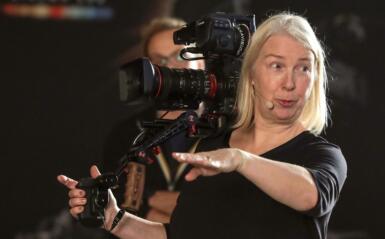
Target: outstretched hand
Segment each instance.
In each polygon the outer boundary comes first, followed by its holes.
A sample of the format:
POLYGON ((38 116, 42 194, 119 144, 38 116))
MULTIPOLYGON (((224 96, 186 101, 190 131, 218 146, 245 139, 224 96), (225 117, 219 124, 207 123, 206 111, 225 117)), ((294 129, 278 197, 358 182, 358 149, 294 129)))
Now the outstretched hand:
MULTIPOLYGON (((83 190, 76 187, 79 182, 64 175, 58 175, 57 180, 62 184, 66 186, 69 190, 68 194, 70 199, 69 200, 70 213, 73 217, 78 218, 78 214, 82 213, 84 210, 84 206, 87 202, 86 197, 86 192, 83 190)), ((112 218, 116 213, 119 209, 115 198, 109 189, 109 198, 108 203, 105 209, 105 223, 106 223, 105 227, 110 228, 106 225, 112 224, 112 218)), ((92 178, 95 178, 102 174, 94 164, 90 169, 90 174, 92 178)))
POLYGON ((194 166, 186 176, 185 179, 188 181, 192 181, 196 179, 199 175, 206 176, 212 176, 224 172, 229 172, 237 170, 241 167, 245 160, 240 150, 233 148, 225 148, 212 151, 202 152, 193 154, 189 153, 173 153, 173 157, 180 162, 190 164, 194 166))

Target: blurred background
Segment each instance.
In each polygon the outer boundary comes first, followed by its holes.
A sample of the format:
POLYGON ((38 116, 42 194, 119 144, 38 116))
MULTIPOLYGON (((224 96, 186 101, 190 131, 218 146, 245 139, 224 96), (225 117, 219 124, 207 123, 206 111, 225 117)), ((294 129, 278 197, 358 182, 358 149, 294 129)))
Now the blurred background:
POLYGON ((129 135, 134 126, 128 123, 146 111, 145 107, 130 108, 119 102, 119 92, 116 74, 120 62, 140 56, 140 29, 154 17, 163 16, 175 16, 191 22, 209 13, 219 11, 231 13, 249 14, 254 13, 258 22, 270 13, 287 10, 302 14, 307 17, 326 46, 329 62, 329 72, 333 79, 330 83, 329 95, 333 122, 324 135, 331 141, 341 146, 348 163, 348 177, 339 201, 330 222, 329 238, 350 239, 384 238, 385 188, 382 184, 385 180, 385 146, 383 138, 385 133, 384 76, 385 9, 382 4, 369 1, 340 1, 324 0, 320 1, 248 0, 149 0, 136 1, 78 0, 49 0, 23 1, 14 0, 1 3, 0 20, 0 111, 1 206, 0 238, 98 238, 92 232, 78 228, 66 213, 67 203, 67 190, 56 181, 56 175, 65 174, 75 178, 86 177, 91 164, 101 164, 101 160, 116 159, 120 151, 129 145, 129 135))

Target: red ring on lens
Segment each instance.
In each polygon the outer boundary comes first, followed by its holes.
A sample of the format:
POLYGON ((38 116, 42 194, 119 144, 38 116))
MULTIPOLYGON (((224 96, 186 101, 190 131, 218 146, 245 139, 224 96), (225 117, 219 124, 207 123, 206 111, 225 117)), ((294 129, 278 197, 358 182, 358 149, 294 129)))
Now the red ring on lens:
POLYGON ((158 87, 155 97, 158 97, 160 94, 163 82, 162 75, 158 66, 155 65, 155 68, 157 72, 157 77, 155 78, 159 79, 158 83, 158 87))
POLYGON ((208 93, 208 95, 210 98, 214 98, 216 94, 218 85, 217 84, 216 76, 214 74, 210 74, 208 77, 210 82, 210 89, 208 93))

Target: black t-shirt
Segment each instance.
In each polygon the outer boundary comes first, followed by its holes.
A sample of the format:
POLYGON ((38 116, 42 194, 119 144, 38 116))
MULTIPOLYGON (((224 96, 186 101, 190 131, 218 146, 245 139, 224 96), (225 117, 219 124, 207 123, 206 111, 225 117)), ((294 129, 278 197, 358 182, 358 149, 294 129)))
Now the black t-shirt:
POLYGON ((156 191, 160 190, 179 191, 181 187, 187 182, 184 179, 184 177, 191 168, 190 165, 186 165, 178 175, 178 170, 182 165, 171 156, 172 152, 188 152, 197 140, 197 138, 191 138, 187 137, 185 131, 176 135, 161 145, 161 154, 163 154, 165 161, 165 166, 169 171, 171 178, 170 182, 167 181, 165 174, 162 170, 161 165, 158 158, 154 154, 150 155, 154 162, 154 163, 150 165, 146 165, 146 174, 143 198, 143 201, 138 216, 145 217, 149 209, 148 204, 148 200, 156 191), (170 184, 172 184, 172 189, 170 189, 170 184))
MULTIPOLYGON (((328 222, 333 208, 337 200, 346 177, 347 165, 339 147, 328 142, 323 138, 315 136, 306 130, 296 137, 261 156, 273 160, 299 165, 307 168, 313 177, 318 189, 319 199, 316 207, 306 212, 299 212, 274 200, 237 172, 225 173, 210 177, 200 177, 194 181, 183 186, 182 191, 179 198, 170 223, 167 227, 168 239, 215 239, 238 238, 247 239, 264 238, 268 239, 277 238, 326 238, 328 222)), ((208 151, 216 149, 229 147, 229 140, 231 132, 227 132, 215 138, 209 138, 201 141, 197 151, 208 151)))

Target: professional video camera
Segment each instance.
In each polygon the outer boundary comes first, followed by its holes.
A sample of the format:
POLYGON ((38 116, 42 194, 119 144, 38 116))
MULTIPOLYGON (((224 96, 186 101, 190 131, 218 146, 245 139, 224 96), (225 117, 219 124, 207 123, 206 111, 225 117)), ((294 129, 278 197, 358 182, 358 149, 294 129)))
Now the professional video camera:
POLYGON ((166 110, 197 109, 201 101, 205 103, 206 114, 232 114, 235 100, 235 93, 240 72, 242 57, 248 45, 251 35, 255 30, 255 16, 230 15, 222 13, 215 13, 193 22, 174 32, 174 43, 186 45, 192 44, 196 45, 183 49, 180 54, 183 59, 188 60, 204 59, 206 64, 206 70, 180 69, 172 69, 155 65, 145 58, 138 59, 122 66, 119 73, 120 89, 120 96, 122 101, 131 103, 139 98, 155 100, 158 109, 166 110), (202 55, 202 57, 188 57, 189 53, 202 55))
POLYGON ((134 104, 146 100, 155 101, 158 109, 169 110, 196 110, 201 102, 205 102, 205 111, 200 119, 194 111, 188 111, 175 120, 165 123, 160 121, 147 124, 148 128, 160 123, 162 129, 141 142, 134 144, 130 150, 121 160, 121 164, 115 174, 104 174, 95 179, 85 178, 80 180, 79 187, 85 190, 88 198, 85 210, 79 217, 81 222, 87 226, 100 226, 104 219, 104 208, 106 204, 107 190, 117 184, 114 175, 121 176, 129 162, 147 163, 147 152, 180 132, 186 131, 189 136, 193 137, 200 133, 197 128, 208 128, 206 135, 215 131, 219 124, 210 122, 216 120, 220 117, 226 117, 232 114, 235 101, 235 94, 240 72, 242 57, 248 45, 251 35, 255 30, 255 16, 230 15, 222 13, 214 13, 187 25, 174 33, 174 40, 175 44, 193 45, 182 50, 180 54, 183 59, 188 60, 204 59, 206 64, 206 70, 178 69, 172 69, 155 65, 146 58, 138 59, 122 66, 119 71, 120 95, 121 100, 129 104, 134 104), (201 54, 201 56, 192 58, 187 55, 191 54, 201 54))

